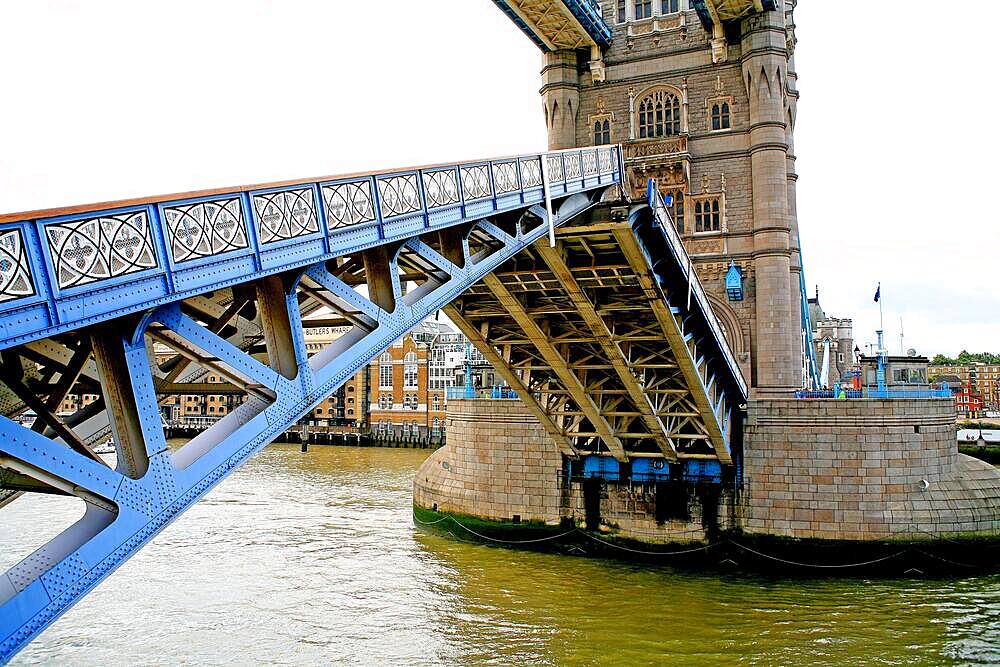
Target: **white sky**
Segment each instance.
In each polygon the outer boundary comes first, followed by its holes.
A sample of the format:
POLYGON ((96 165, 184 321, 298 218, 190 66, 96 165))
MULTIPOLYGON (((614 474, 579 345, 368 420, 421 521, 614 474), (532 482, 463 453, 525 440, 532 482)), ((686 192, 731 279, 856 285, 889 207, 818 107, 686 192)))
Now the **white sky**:
MULTIPOLYGON (((489 0, 351 2, 288 0, 177 0, 167 3, 100 0, 0 0, 0 213, 160 193, 534 151, 546 147, 539 90, 540 53, 489 0)), ((899 315, 903 314, 907 345, 927 354, 1000 349, 1000 289, 989 282, 997 274, 998 216, 992 202, 1000 144, 995 116, 998 99, 992 40, 978 27, 1000 24, 1000 3, 970 2, 961 16, 925 0, 878 2, 859 5, 809 0, 797 8, 800 105, 796 136, 799 216, 809 288, 818 283, 827 313, 853 318, 860 346, 873 339, 879 312, 872 299, 876 282, 881 281, 890 350, 898 348, 899 315)))

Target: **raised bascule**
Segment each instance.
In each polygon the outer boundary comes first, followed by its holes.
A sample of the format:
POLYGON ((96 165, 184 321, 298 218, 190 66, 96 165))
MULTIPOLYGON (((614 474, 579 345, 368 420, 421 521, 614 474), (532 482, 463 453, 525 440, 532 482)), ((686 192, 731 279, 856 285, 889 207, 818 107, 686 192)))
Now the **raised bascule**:
POLYGON ((0 663, 9 658, 195 502, 417 323, 442 309, 491 362, 518 400, 451 400, 447 443, 417 471, 413 494, 418 521, 475 520, 483 525, 582 530, 650 545, 693 541, 710 546, 726 535, 872 542, 996 536, 1000 528, 1000 474, 956 453, 950 400, 795 401, 792 394, 815 378, 798 243, 792 130, 795 114, 793 4, 762 0, 494 0, 544 54, 542 99, 551 152, 339 178, 313 179, 0 216, 0 495, 0 507, 24 493, 60 494, 81 500, 82 517, 0 577, 0 663), (210 392, 243 395, 242 405, 187 444, 175 445, 165 439, 158 403, 167 395, 204 393, 208 373, 224 378, 210 392), (304 343, 303 320, 313 315, 349 328, 348 333, 311 356, 304 343), (100 397, 71 416, 58 414, 64 396, 79 389, 100 397), (94 449, 110 439, 115 447, 114 469, 94 449))

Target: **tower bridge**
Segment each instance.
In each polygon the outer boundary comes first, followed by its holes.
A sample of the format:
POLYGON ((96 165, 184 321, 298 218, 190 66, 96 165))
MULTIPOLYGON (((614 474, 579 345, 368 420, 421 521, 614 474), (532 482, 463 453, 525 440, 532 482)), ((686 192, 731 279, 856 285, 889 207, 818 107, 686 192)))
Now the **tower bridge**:
MULTIPOLYGON (((517 405, 462 409, 471 424, 496 420, 501 438, 531 431, 517 451, 487 437, 447 444, 417 474, 415 502, 420 509, 558 524, 586 510, 588 526, 617 490, 580 491, 573 479, 675 486, 673 518, 657 498, 645 524, 659 539, 721 528, 798 538, 898 539, 900 522, 921 480, 924 533, 997 533, 997 475, 956 456, 945 404, 829 405, 788 400, 813 377, 798 241, 792 132, 796 107, 793 3, 768 0, 493 0, 544 53, 542 99, 550 152, 384 172, 256 185, 0 216, 0 507, 16 493, 48 493, 78 497, 86 508, 82 518, 0 577, 0 662, 10 657, 229 474, 425 317, 443 309, 520 397, 517 405), (162 396, 200 387, 209 372, 227 379, 212 390, 243 395, 241 406, 182 447, 166 442, 158 408, 162 396), (889 451, 900 480, 879 497, 895 509, 861 508, 859 499, 818 497, 816 476, 857 488, 869 458, 882 462, 889 451), (315 355, 306 350, 302 320, 318 313, 351 329, 315 355), (57 415, 58 405, 76 385, 101 397, 71 416, 57 415), (724 513, 706 505, 692 530, 687 484, 697 484, 700 499, 723 497, 724 513), (117 452, 113 469, 93 449, 110 436, 117 452), (38 416, 30 429, 13 420, 29 409, 38 416), (157 364, 153 346, 172 355, 157 364)), ((625 533, 644 502, 629 485, 618 517, 625 533)))

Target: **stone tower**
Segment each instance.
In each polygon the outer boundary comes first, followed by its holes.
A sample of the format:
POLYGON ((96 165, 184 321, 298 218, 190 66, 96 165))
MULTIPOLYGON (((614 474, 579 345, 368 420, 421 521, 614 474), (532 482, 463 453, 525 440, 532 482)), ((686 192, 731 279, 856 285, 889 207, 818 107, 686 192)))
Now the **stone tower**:
POLYGON ((684 0, 601 0, 604 19, 614 27, 614 41, 601 60, 584 50, 558 50, 545 55, 542 93, 550 149, 609 143, 623 143, 632 197, 644 198, 647 180, 654 177, 662 194, 672 197, 671 214, 702 279, 732 347, 756 393, 783 393, 803 386, 804 374, 799 250, 795 198, 795 159, 792 139, 798 93, 795 88, 793 1, 762 2, 766 11, 743 18, 721 16, 716 4, 684 0), (729 298, 724 277, 732 259, 743 274, 743 300, 729 298))

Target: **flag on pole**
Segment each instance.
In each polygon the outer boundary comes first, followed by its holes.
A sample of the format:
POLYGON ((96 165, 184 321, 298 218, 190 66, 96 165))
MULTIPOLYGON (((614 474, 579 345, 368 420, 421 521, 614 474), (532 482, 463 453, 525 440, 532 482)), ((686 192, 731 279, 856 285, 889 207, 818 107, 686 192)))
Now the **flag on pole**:
POLYGON ((880 283, 879 283, 876 290, 874 297, 874 302, 879 302, 880 298, 880 283))

